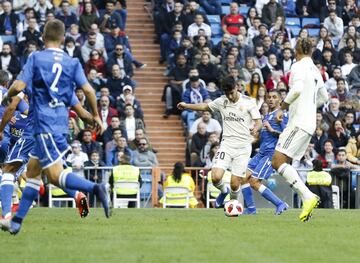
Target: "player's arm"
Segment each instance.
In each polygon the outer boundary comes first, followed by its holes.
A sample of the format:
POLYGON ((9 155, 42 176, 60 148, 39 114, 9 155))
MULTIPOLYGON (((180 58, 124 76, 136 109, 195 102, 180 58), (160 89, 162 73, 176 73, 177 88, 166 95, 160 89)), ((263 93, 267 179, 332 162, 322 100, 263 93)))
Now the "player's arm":
POLYGON ((192 104, 190 103, 181 102, 176 106, 181 110, 185 110, 187 109, 195 111, 210 111, 210 108, 207 103, 192 104))
POLYGON ((92 115, 86 110, 82 107, 80 102, 78 103, 72 107, 72 108, 83 121, 92 126, 94 125, 94 119, 92 115))
POLYGON ((317 102, 316 100, 317 107, 319 107, 325 104, 328 100, 329 99, 327 89, 326 91, 325 85, 321 85, 319 89, 318 88, 317 97, 317 102))
POLYGON ((251 134, 254 136, 256 135, 261 128, 262 126, 262 120, 260 119, 253 119, 254 123, 254 127, 250 129, 251 134))
POLYGON ((3 138, 3 133, 6 126, 9 122, 13 116, 16 109, 21 99, 19 96, 16 96, 12 98, 11 102, 6 109, 1 120, 0 125, 0 140, 4 139, 3 138))
POLYGON ((11 86, 8 91, 3 98, 2 103, 3 105, 7 105, 13 97, 14 97, 21 92, 26 88, 26 83, 20 80, 15 80, 11 86))

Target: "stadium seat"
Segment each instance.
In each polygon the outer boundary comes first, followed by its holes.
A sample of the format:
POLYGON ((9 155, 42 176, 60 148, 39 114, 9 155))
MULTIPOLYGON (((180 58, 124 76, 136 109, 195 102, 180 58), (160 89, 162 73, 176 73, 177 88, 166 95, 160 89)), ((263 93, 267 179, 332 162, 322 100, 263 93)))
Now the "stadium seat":
POLYGON ((0 36, 4 44, 6 42, 11 42, 13 44, 17 43, 16 42, 16 36, 14 35, 2 35, 0 36))
POLYGON ((223 34, 223 33, 222 29, 221 24, 211 24, 211 29, 212 37, 218 36, 222 36, 223 34))
POLYGON ((287 29, 288 27, 291 31, 294 37, 297 37, 298 36, 301 29, 301 27, 297 26, 287 26, 287 29))
POLYGON ((190 192, 188 188, 179 186, 170 186, 164 188, 163 204, 163 208, 169 207, 182 207, 189 208, 190 195, 189 194, 190 192), (170 202, 173 201, 182 201, 184 202, 174 203, 170 202))
POLYGON ((216 37, 212 37, 211 40, 213 44, 213 45, 217 45, 222 39, 222 37, 220 36, 214 36, 216 37))
POLYGON ((291 25, 291 27, 294 26, 301 27, 301 23, 300 18, 294 17, 286 17, 285 21, 285 25, 290 27, 291 25))
POLYGON ((145 203, 143 207, 147 207, 146 206, 150 200, 152 193, 152 171, 150 170, 141 170, 141 180, 140 199, 144 201, 145 201, 145 203))
POLYGON ((340 209, 340 193, 339 186, 334 185, 330 186, 332 187, 332 197, 334 209, 340 209))
POLYGON ((208 21, 209 19, 210 24, 214 24, 218 23, 219 24, 221 23, 221 19, 219 15, 207 15, 208 21))
POLYGON ((20 22, 23 22, 25 19, 25 14, 22 12, 21 12, 18 14, 20 22))
POLYGON ((232 0, 220 0, 221 4, 224 5, 229 5, 234 1, 232 0))
POLYGON ((229 14, 230 14, 230 6, 222 6, 222 14, 226 15, 229 14))
POLYGON ((308 28, 309 36, 312 37, 318 37, 319 35, 320 29, 318 28, 308 28))
POLYGON ((140 209, 140 191, 139 182, 138 182, 118 181, 114 183, 113 203, 113 208, 127 208, 128 206, 128 202, 131 201, 135 201, 136 203, 136 207, 140 209), (128 198, 118 197, 116 193, 118 192, 116 191, 121 189, 133 189, 137 191, 137 193, 135 198, 128 198))
POLYGON ((310 28, 319 27, 320 27, 320 19, 318 18, 303 18, 302 21, 302 27, 310 28))
POLYGON ((63 190, 51 184, 49 184, 48 187, 48 192, 49 190, 48 197, 49 208, 52 208, 53 206, 53 202, 58 201, 64 201, 68 202, 68 201, 72 202, 72 207, 75 208, 76 208, 76 203, 74 199, 75 198, 68 197, 64 191, 63 194, 65 195, 62 195, 59 197, 53 195, 53 192, 56 191, 63 190))
POLYGON ((239 13, 246 16, 250 8, 249 6, 240 6, 239 9, 239 13))

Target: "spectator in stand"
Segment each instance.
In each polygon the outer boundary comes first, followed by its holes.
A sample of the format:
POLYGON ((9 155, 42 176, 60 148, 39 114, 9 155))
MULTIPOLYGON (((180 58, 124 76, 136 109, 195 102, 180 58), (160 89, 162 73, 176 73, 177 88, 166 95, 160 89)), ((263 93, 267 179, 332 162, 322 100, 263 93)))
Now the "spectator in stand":
POLYGON ((360 65, 357 65, 352 69, 347 78, 347 82, 349 83, 350 91, 354 93, 355 93, 355 91, 360 89, 360 65))
POLYGON ((357 64, 353 63, 353 55, 351 51, 347 50, 343 52, 344 56, 344 62, 341 67, 342 75, 343 78, 346 79, 350 73, 353 68, 357 66, 355 65, 357 64))
POLYGON ((329 106, 329 110, 323 115, 324 119, 324 120, 329 126, 330 127, 335 121, 336 120, 341 120, 344 118, 345 114, 339 110, 340 104, 339 99, 337 98, 331 98, 330 101, 329 106))
POLYGON ((99 50, 95 49, 90 52, 90 58, 85 64, 85 72, 87 75, 90 71, 90 69, 95 69, 101 77, 105 77, 106 75, 106 69, 105 60, 103 56, 102 57, 102 52, 99 50))
POLYGON ((233 39, 231 41, 235 43, 237 36, 241 33, 239 32, 240 26, 245 24, 245 18, 240 14, 239 13, 239 8, 237 3, 235 2, 234 2, 230 4, 230 14, 227 14, 223 17, 222 22, 222 28, 223 32, 231 35, 233 39))
POLYGON ((210 62, 210 55, 206 54, 202 54, 201 57, 201 61, 196 67, 199 73, 199 77, 204 80, 207 85, 210 82, 218 83, 218 76, 219 74, 218 67, 214 64, 210 62))
POLYGON ((117 100, 119 99, 123 91, 123 88, 128 85, 132 87, 133 84, 131 80, 120 67, 118 64, 114 64, 113 63, 111 72, 111 76, 112 77, 108 78, 106 86, 108 87, 111 96, 117 100))
MULTIPOLYGON (((331 49, 325 48, 324 48, 322 52, 322 58, 321 56, 322 64, 323 65, 324 65, 326 69, 328 74, 331 75, 335 68, 339 68, 341 71, 341 68, 339 67, 339 63, 337 59, 331 49)), ((336 84, 335 87, 336 89, 336 84)))
POLYGON ((95 23, 96 24, 98 24, 99 20, 98 16, 94 7, 92 3, 91 2, 88 2, 84 3, 84 12, 80 15, 79 22, 79 32, 85 35, 91 30, 91 25, 95 23))
MULTIPOLYGON (((98 74, 96 70, 97 69, 90 69, 89 74, 88 72, 87 78, 89 83, 94 89, 96 93, 97 98, 99 98, 101 88, 104 86, 105 86, 105 82, 103 78, 102 79, 102 74, 98 74)), ((110 105, 113 106, 114 104, 113 98, 110 98, 110 105)), ((106 96, 110 96, 110 93, 109 95, 106 96)))
MULTIPOLYGON (((143 129, 139 128, 140 129, 136 129, 135 134, 135 138, 129 144, 130 149, 134 151, 139 147, 141 139, 146 138, 147 140, 147 136, 145 135, 145 131, 143 129)), ((148 148, 148 149, 153 151, 155 153, 158 151, 155 151, 149 143, 148 148)))
MULTIPOLYGON (((50 10, 51 11, 48 11, 46 15, 46 19, 45 23, 47 22, 55 19, 55 12, 50 10)), ((44 28, 45 24, 43 24, 40 28, 40 32, 42 33, 44 32, 44 28)))
POLYGON ((276 3, 276 0, 271 0, 263 7, 262 12, 262 22, 266 24, 269 27, 275 24, 277 16, 278 17, 285 17, 284 9, 280 3, 276 3))
POLYGON ((65 34, 65 37, 69 37, 73 38, 77 46, 81 46, 84 42, 83 36, 80 34, 79 30, 79 26, 76 24, 71 24, 69 29, 68 30, 65 34))
POLYGON ((207 18, 205 13, 199 10, 199 6, 200 7, 196 1, 195 0, 191 0, 190 2, 189 0, 189 12, 185 12, 184 27, 185 32, 187 32, 188 27, 193 23, 195 22, 195 17, 197 14, 201 14, 203 16, 204 20, 205 23, 209 25, 210 24, 207 18))
POLYGON ((100 47, 104 47, 105 43, 104 45, 104 36, 100 31, 98 24, 94 23, 92 24, 91 24, 89 33, 92 32, 96 34, 96 42, 100 47))
POLYGON ((99 21, 100 27, 102 33, 110 33, 111 29, 110 29, 112 24, 114 23, 123 31, 125 30, 124 23, 126 21, 122 21, 122 17, 121 16, 115 9, 116 1, 112 0, 108 0, 107 2, 106 0, 106 10, 105 14, 101 17, 99 21))
POLYGON ((71 57, 79 59, 80 63, 83 64, 82 54, 81 53, 81 49, 79 46, 75 45, 75 41, 74 39, 70 37, 66 37, 65 39, 64 46, 64 51, 71 57))
POLYGON ((199 0, 199 3, 201 7, 205 10, 206 14, 211 15, 220 15, 222 14, 222 10, 220 1, 216 0, 199 0))
POLYGON ((22 67, 25 65, 28 58, 32 53, 38 50, 39 50, 39 48, 36 43, 37 42, 32 41, 28 41, 30 42, 27 42, 25 49, 23 52, 23 53, 20 58, 20 68, 24 68, 22 67))
POLYGON ((156 38, 156 42, 160 41, 161 36, 166 30, 166 26, 167 18, 171 12, 173 12, 175 8, 175 1, 173 0, 167 0, 165 1, 157 1, 157 6, 154 7, 153 14, 154 24, 155 28, 155 32, 157 36, 156 38))
POLYGON ((127 36, 124 31, 121 31, 119 27, 115 24, 113 24, 110 29, 110 33, 106 34, 105 34, 104 38, 105 44, 105 48, 108 54, 109 54, 114 51, 116 44, 120 44, 127 49, 125 50, 131 53, 131 47, 127 36))
POLYGON ((252 26, 250 26, 247 33, 248 36, 251 40, 260 35, 260 30, 259 32, 261 23, 261 17, 255 17, 253 20, 252 26))
POLYGON ((250 82, 254 73, 258 73, 258 74, 260 78, 260 82, 262 83, 264 82, 263 79, 262 74, 260 69, 256 67, 255 57, 247 57, 246 61, 245 66, 243 69, 244 79, 245 84, 251 83, 250 82))
POLYGON ((255 47, 255 57, 256 67, 260 69, 264 68, 268 62, 268 58, 265 55, 264 46, 262 45, 260 45, 255 47))
POLYGON ((220 79, 221 79, 227 76, 231 73, 231 69, 235 68, 236 69, 238 70, 239 74, 239 79, 240 77, 243 81, 244 79, 244 75, 241 67, 239 63, 236 62, 236 59, 234 55, 230 53, 226 56, 226 63, 223 64, 219 69, 219 73, 220 79))
POLYGON ((329 16, 325 18, 324 23, 324 27, 326 27, 328 29, 330 37, 334 42, 336 46, 340 41, 343 35, 344 31, 344 26, 343 21, 340 16, 339 18, 335 10, 331 10, 329 13, 329 16))
POLYGON ((12 5, 10 1, 6 1, 2 2, 2 8, 3 12, 0 16, 0 35, 12 35, 16 36, 17 32, 16 28, 18 23, 19 23, 19 19, 18 15, 14 13, 12 9, 12 5))
POLYGON ((121 94, 119 99, 116 102, 116 108, 119 113, 120 118, 124 118, 126 117, 125 112, 125 108, 127 104, 129 104, 133 106, 134 110, 134 116, 135 118, 139 118, 143 120, 144 116, 143 110, 142 110, 140 102, 135 97, 132 92, 132 87, 128 85, 126 85, 123 89, 123 93, 121 94))
POLYGON ((97 40, 97 34, 94 32, 90 31, 87 36, 87 40, 86 40, 81 48, 81 52, 83 60, 86 63, 90 58, 90 54, 93 49, 96 49, 102 52, 103 52, 103 56, 106 62, 107 60, 107 54, 105 49, 103 43, 99 43, 101 42, 97 40))
POLYGON ((39 25, 43 26, 45 23, 47 15, 50 11, 53 12, 54 12, 54 7, 51 2, 52 1, 46 0, 38 0, 33 7, 36 13, 36 18, 37 16, 39 25))
POLYGON ((291 67, 294 62, 292 51, 290 48, 284 48, 282 51, 282 59, 280 63, 282 66, 283 75, 287 75, 290 71, 291 67))
POLYGON ((244 66, 246 61, 248 57, 252 57, 253 55, 253 48, 246 44, 245 38, 242 34, 238 35, 236 41, 239 52, 239 56, 240 58, 239 62, 241 66, 244 66))
POLYGON ((203 149, 206 144, 207 143, 209 134, 206 130, 206 124, 202 122, 199 122, 197 126, 197 132, 193 134, 191 141, 190 150, 191 162, 191 166, 196 167, 201 166, 200 155, 201 150, 203 149))
POLYGON ((325 130, 320 126, 317 126, 315 133, 312 137, 311 139, 311 143, 314 144, 314 149, 319 156, 324 150, 324 144, 328 137, 325 130))
POLYGON ((334 147, 334 143, 331 139, 327 139, 324 143, 323 149, 325 150, 319 155, 317 157, 321 162, 322 160, 322 167, 325 168, 329 168, 334 164, 335 158, 334 147))
POLYGON ((246 84, 246 89, 245 87, 246 93, 247 95, 252 98, 257 98, 260 87, 264 87, 264 85, 261 81, 260 74, 256 72, 254 72, 251 77, 250 83, 246 84))
POLYGON ((166 105, 166 109, 163 116, 164 118, 168 118, 172 114, 176 114, 178 113, 176 105, 181 101, 182 94, 183 90, 182 89, 182 85, 183 81, 187 79, 189 72, 190 68, 186 62, 186 58, 184 54, 178 54, 176 61, 176 67, 171 70, 168 75, 169 79, 169 84, 165 86, 163 92, 162 101, 164 101, 166 105))
POLYGON ((231 37, 231 35, 225 33, 222 38, 222 39, 218 44, 213 47, 212 51, 215 56, 220 59, 220 61, 226 57, 226 53, 227 55, 229 49, 232 45, 231 41, 230 43, 231 37))
POLYGON ((264 82, 268 81, 271 77, 272 73, 277 71, 278 72, 281 74, 282 74, 282 67, 278 62, 276 55, 273 53, 272 53, 268 55, 268 61, 265 66, 261 69, 262 75, 264 79, 264 82))
POLYGON ((346 42, 348 38, 352 38, 355 39, 356 46, 359 47, 360 45, 360 33, 356 31, 356 27, 353 25, 349 25, 346 30, 338 46, 339 49, 341 49, 345 47, 347 45, 346 42))
POLYGON ((308 17, 320 17, 320 11, 322 7, 322 5, 326 4, 326 0, 321 1, 317 0, 297 0, 296 3, 296 12, 299 16, 308 17))
POLYGON ((75 140, 71 145, 72 151, 73 152, 69 154, 66 159, 66 163, 70 166, 72 167, 72 171, 78 175, 84 177, 84 170, 83 170, 85 162, 88 161, 88 155, 85 153, 81 151, 81 144, 79 141, 75 140))
POLYGON ((270 29, 269 31, 269 35, 274 41, 277 34, 281 33, 284 35, 284 39, 286 40, 290 40, 291 38, 291 33, 290 29, 285 26, 285 17, 281 16, 277 16, 279 17, 276 17, 276 20, 274 24, 270 29))
POLYGON ((106 152, 106 164, 107 166, 111 166, 118 165, 119 161, 117 157, 119 152, 120 152, 130 157, 130 163, 134 163, 134 152, 127 146, 127 142, 125 138, 123 137, 119 137, 121 138, 116 138, 118 139, 114 142, 116 143, 114 148, 110 149, 106 152))
MULTIPOLYGON (((326 88, 329 93, 336 90, 337 88, 337 82, 342 76, 342 72, 340 67, 335 67, 333 71, 332 72, 332 78, 331 78, 325 82, 325 86, 326 88)), ((348 86, 346 82, 345 85, 348 90, 348 86)))
POLYGON ((354 137, 350 138, 347 145, 346 146, 346 154, 347 160, 353 164, 358 165, 360 165, 360 132, 356 132, 358 133, 354 134, 354 137))
POLYGON ((145 129, 145 127, 144 123, 141 119, 137 118, 134 117, 134 109, 132 105, 131 104, 127 104, 125 107, 125 118, 121 121, 120 126, 121 128, 126 130, 127 136, 128 141, 132 141, 135 137, 135 130, 141 128, 141 129, 145 129))
POLYGON ((190 138, 197 132, 198 126, 198 125, 200 122, 205 124, 206 128, 206 132, 210 133, 214 133, 219 137, 220 137, 222 130, 220 123, 216 120, 217 119, 212 118, 212 115, 210 111, 203 111, 202 114, 202 116, 196 120, 195 121, 190 129, 188 136, 190 138))
POLYGON ((356 2, 355 4, 355 0, 346 0, 345 3, 345 4, 342 10, 342 18, 344 22, 344 25, 348 25, 351 21, 354 16, 359 15, 359 7, 358 9, 356 2))
POLYGON ((345 131, 348 137, 354 137, 357 131, 354 125, 356 124, 355 121, 356 114, 352 111, 349 111, 345 113, 344 121, 345 127, 345 131))
POLYGON ((141 138, 143 139, 140 139, 138 148, 134 151, 134 165, 138 167, 154 167, 159 165, 158 161, 156 156, 154 152, 149 149, 148 140, 145 138, 141 138))
POLYGON ((220 64, 220 59, 213 55, 210 47, 209 46, 205 46, 203 47, 202 47, 201 51, 200 56, 204 54, 209 56, 210 57, 210 61, 211 63, 216 65, 220 64))
POLYGON ((112 117, 114 116, 118 116, 118 114, 117 110, 111 107, 110 106, 110 101, 109 97, 105 96, 101 96, 99 104, 100 104, 98 110, 100 118, 102 121, 102 122, 104 129, 108 129, 106 128, 110 125, 112 117))
MULTIPOLYGON (((206 89, 206 86, 203 81, 200 81, 199 73, 198 70, 193 68, 189 72, 189 81, 184 81, 183 86, 185 86, 186 87, 184 91, 182 96, 182 100, 186 103, 196 104, 197 103, 202 103, 200 102, 206 103, 210 101, 210 98, 208 93, 206 89)), ((195 112, 190 110, 184 110, 181 114, 183 121, 188 129, 190 129, 192 125, 195 120, 195 112)))
POLYGON ((330 96, 334 98, 334 97, 339 99, 340 104, 340 108, 344 107, 345 103, 352 99, 352 94, 350 94, 346 88, 346 82, 343 78, 339 78, 337 81, 337 89, 330 92, 330 96))
POLYGON ((339 120, 335 120, 330 127, 328 133, 328 138, 332 140, 334 142, 334 146, 335 150, 336 150, 347 145, 349 137, 348 136, 345 131, 345 126, 342 121, 343 120, 337 119, 339 120))
POLYGON ((207 90, 209 94, 211 100, 214 100, 222 95, 222 93, 219 89, 217 85, 215 83, 210 82, 207 86, 207 90))
POLYGON ((0 54, 0 70, 2 70, 6 71, 9 75, 10 80, 15 79, 17 74, 19 73, 21 69, 20 67, 20 63, 17 57, 13 54, 12 50, 12 46, 10 42, 6 42, 3 44, 2 51, 0 54))
POLYGON ((76 122, 75 118, 69 117, 68 129, 69 129, 67 136, 67 140, 68 144, 71 144, 77 137, 80 131, 80 130, 76 122))
POLYGON ((333 11, 335 11, 337 16, 340 17, 341 17, 341 11, 342 7, 341 6, 337 6, 336 1, 337 0, 328 0, 327 3, 327 5, 325 4, 322 5, 320 13, 320 18, 321 22, 325 22, 323 21, 328 17, 330 12, 333 11))
POLYGON ((190 37, 193 41, 194 37, 195 37, 199 35, 199 30, 201 29, 205 31, 205 35, 209 40, 211 37, 211 28, 208 24, 204 23, 204 18, 202 14, 196 14, 195 17, 194 23, 191 24, 188 28, 187 33, 188 37, 190 37))
POLYGON ((111 120, 111 124, 110 124, 102 135, 102 141, 105 146, 105 150, 106 152, 114 148, 116 144, 117 139, 121 137, 127 138, 126 131, 127 130, 122 130, 120 127, 120 118, 117 116, 113 116, 111 120))
POLYGON ((278 55, 281 54, 281 51, 274 45, 272 40, 270 36, 266 35, 267 36, 262 37, 263 46, 264 48, 265 56, 270 56, 270 54, 275 54, 276 56, 280 56, 278 55))
POLYGON ((82 144, 81 148, 83 152, 85 152, 88 156, 89 157, 91 152, 96 151, 98 151, 100 155, 101 160, 102 158, 102 148, 100 144, 92 139, 92 134, 91 130, 84 129, 82 135, 82 144))
POLYGON ((246 18, 246 26, 249 28, 253 25, 255 17, 258 17, 258 15, 257 11, 255 7, 250 7, 247 13, 246 18))
POLYGON ((102 182, 104 178, 103 177, 104 171, 102 170, 97 170, 97 168, 105 167, 107 165, 101 160, 100 159, 99 152, 95 151, 92 151, 90 155, 90 159, 84 163, 84 167, 91 167, 91 169, 85 171, 85 177, 89 180, 93 182, 100 183, 102 182))
POLYGON ((214 144, 220 145, 219 144, 220 139, 219 134, 218 136, 216 132, 209 132, 208 139, 206 144, 203 148, 200 153, 200 161, 202 165, 201 166, 209 167, 206 165, 212 162, 211 161, 213 158, 213 156, 209 156, 215 153, 211 153, 214 144))
MULTIPOLYGON (((36 18, 35 10, 32 8, 26 8, 24 11, 24 19, 18 23, 16 27, 17 31, 17 37, 18 41, 22 41, 20 40, 23 35, 23 32, 28 29, 29 23, 30 18, 36 18)), ((39 27, 37 24, 35 30, 39 31, 39 27)))
POLYGON ((63 0, 62 2, 61 0, 61 6, 60 4, 61 9, 56 16, 57 19, 61 20, 64 24, 66 29, 68 29, 72 24, 76 24, 78 23, 77 19, 76 14, 72 12, 70 8, 70 4, 67 0, 63 0))

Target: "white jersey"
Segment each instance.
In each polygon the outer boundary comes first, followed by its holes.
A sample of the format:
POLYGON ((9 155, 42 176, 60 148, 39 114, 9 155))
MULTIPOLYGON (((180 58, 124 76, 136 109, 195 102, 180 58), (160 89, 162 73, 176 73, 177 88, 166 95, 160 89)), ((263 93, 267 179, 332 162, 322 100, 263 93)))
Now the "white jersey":
POLYGON ((327 91, 326 91, 322 77, 318 69, 314 64, 311 58, 306 57, 292 65, 289 82, 289 92, 284 101, 288 104, 290 104, 289 109, 289 117, 288 126, 297 127, 305 131, 311 135, 315 132, 316 124, 316 111, 318 107, 325 103, 328 99, 327 91))
POLYGON ((223 127, 223 137, 227 142, 236 147, 239 145, 250 145, 253 139, 250 133, 250 129, 253 125, 253 120, 262 118, 257 107, 253 100, 249 97, 243 95, 239 93, 239 100, 235 103, 230 102, 228 98, 224 95, 207 104, 212 111, 219 111, 222 117, 223 127))

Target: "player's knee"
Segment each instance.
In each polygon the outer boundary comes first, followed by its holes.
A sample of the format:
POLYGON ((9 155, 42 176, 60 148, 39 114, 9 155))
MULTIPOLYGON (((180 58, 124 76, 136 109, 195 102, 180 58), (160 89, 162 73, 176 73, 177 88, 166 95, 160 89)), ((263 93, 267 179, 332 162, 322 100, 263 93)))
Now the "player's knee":
POLYGON ((19 170, 17 169, 21 168, 15 165, 5 165, 2 170, 3 170, 3 173, 10 173, 14 174, 19 170))
POLYGON ((250 185, 254 190, 258 191, 259 187, 260 187, 260 183, 258 179, 254 178, 251 178, 249 181, 250 185))
POLYGON ((211 174, 211 179, 214 185, 215 184, 216 184, 220 182, 222 178, 222 173, 219 172, 221 171, 213 170, 211 174))

